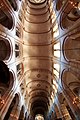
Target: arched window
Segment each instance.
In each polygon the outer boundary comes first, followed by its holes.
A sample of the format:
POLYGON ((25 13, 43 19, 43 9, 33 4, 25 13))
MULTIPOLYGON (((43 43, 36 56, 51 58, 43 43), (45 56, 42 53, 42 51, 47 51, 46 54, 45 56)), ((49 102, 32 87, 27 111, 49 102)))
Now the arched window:
POLYGON ((53 55, 56 57, 60 58, 60 42, 58 42, 54 44, 53 47, 53 55))
POLYGON ((57 20, 53 27, 53 38, 60 36, 59 35, 59 30, 57 20))
POLYGON ((54 63, 53 66, 53 74, 55 74, 58 79, 59 77, 60 65, 58 63, 54 63))
POLYGON ((23 63, 19 63, 16 67, 17 67, 17 77, 20 78, 23 73, 24 69, 23 67, 23 63))
POLYGON ((20 38, 21 36, 20 26, 18 24, 16 27, 16 36, 20 38))
POLYGON ((15 44, 15 56, 18 57, 19 57, 20 52, 19 48, 19 44, 15 44))

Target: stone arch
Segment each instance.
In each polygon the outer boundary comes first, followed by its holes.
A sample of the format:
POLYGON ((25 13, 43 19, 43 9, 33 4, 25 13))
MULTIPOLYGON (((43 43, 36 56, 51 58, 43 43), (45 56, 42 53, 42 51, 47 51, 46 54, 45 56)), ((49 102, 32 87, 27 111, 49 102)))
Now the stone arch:
POLYGON ((10 81, 9 90, 10 90, 14 87, 15 83, 14 79, 15 81, 15 74, 13 70, 11 70, 10 72, 9 70, 10 77, 10 81))
POLYGON ((64 40, 62 50, 63 48, 63 54, 66 60, 71 61, 75 61, 73 60, 78 61, 80 60, 80 45, 79 41, 80 37, 79 37, 75 39, 74 39, 70 37, 72 36, 68 37, 64 40))
POLYGON ((6 64, 2 61, 0 61, 0 91, 1 97, 4 95, 9 86, 10 80, 10 76, 9 69, 6 64))
MULTIPOLYGON (((74 72, 67 69, 65 70, 63 70, 61 78, 62 85, 65 90, 66 87, 67 93, 69 88, 72 93, 73 91, 73 94, 77 96, 76 92, 74 91, 77 90, 79 91, 80 89, 80 83, 79 79, 75 76, 74 72)), ((79 97, 79 96, 78 95, 78 97, 79 97)))
POLYGON ((11 58, 12 54, 12 46, 10 40, 3 37, 0 37, 0 60, 9 60, 11 58))
POLYGON ((13 25, 13 19, 11 15, 8 11, 3 11, 1 8, 0 11, 0 24, 9 29, 9 30, 12 29, 13 25))
POLYGON ((2 61, 0 61, 0 100, 2 103, 3 99, 6 99, 8 94, 9 94, 10 90, 13 89, 14 83, 15 83, 14 78, 15 80, 15 75, 13 71, 9 71, 9 69, 6 64, 2 61))
POLYGON ((64 12, 64 14, 63 12, 60 19, 60 23, 61 27, 63 30, 66 29, 70 28, 72 25, 73 27, 73 25, 80 17, 80 15, 77 9, 77 5, 76 8, 72 8, 74 9, 70 8, 68 11, 67 8, 64 12), (66 14, 65 15, 65 13, 66 13, 66 14))

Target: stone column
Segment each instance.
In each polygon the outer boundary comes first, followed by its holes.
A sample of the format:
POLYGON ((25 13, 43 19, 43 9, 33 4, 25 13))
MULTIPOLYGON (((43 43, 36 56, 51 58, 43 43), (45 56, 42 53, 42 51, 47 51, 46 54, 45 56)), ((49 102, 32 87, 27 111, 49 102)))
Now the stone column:
POLYGON ((17 106, 14 106, 10 115, 9 120, 18 120, 21 108, 20 105, 15 105, 17 106))
POLYGON ((65 103, 61 103, 60 100, 59 96, 57 96, 56 99, 58 108, 62 117, 62 120, 72 120, 71 116, 70 116, 68 111, 65 105, 63 104, 65 103))
POLYGON ((58 106, 57 102, 54 109, 55 113, 55 119, 53 120, 58 119, 62 118, 62 115, 59 108, 59 104, 58 106))
POLYGON ((76 119, 76 120, 80 120, 80 102, 78 98, 78 96, 77 98, 74 94, 66 84, 65 83, 65 88, 62 87, 64 86, 61 87, 63 94, 65 98, 73 113, 76 119))

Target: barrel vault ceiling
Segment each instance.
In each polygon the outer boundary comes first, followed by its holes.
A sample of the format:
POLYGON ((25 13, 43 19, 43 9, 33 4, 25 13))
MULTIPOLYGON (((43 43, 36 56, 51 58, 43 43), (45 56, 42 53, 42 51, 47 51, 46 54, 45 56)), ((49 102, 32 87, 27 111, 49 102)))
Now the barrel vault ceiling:
POLYGON ((27 90, 28 98, 27 97, 28 108, 31 113, 32 114, 34 115, 38 113, 45 115, 47 112, 49 108, 50 104, 50 97, 52 90, 51 82, 52 76, 52 40, 52 33, 51 22, 49 9, 48 2, 44 0, 31 0, 27 2, 26 12, 25 16, 24 27, 24 36, 26 44, 25 46, 24 44, 24 56, 26 56, 26 58, 25 69, 27 70, 26 77, 27 90), (27 44, 27 49, 26 47, 27 44))

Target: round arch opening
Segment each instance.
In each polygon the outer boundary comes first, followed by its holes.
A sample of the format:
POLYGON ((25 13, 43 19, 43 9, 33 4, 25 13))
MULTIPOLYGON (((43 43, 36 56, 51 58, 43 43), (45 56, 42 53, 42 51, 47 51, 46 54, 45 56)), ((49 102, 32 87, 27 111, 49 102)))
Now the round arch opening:
POLYGON ((44 118, 42 114, 38 114, 35 116, 35 120, 44 120, 44 118))

